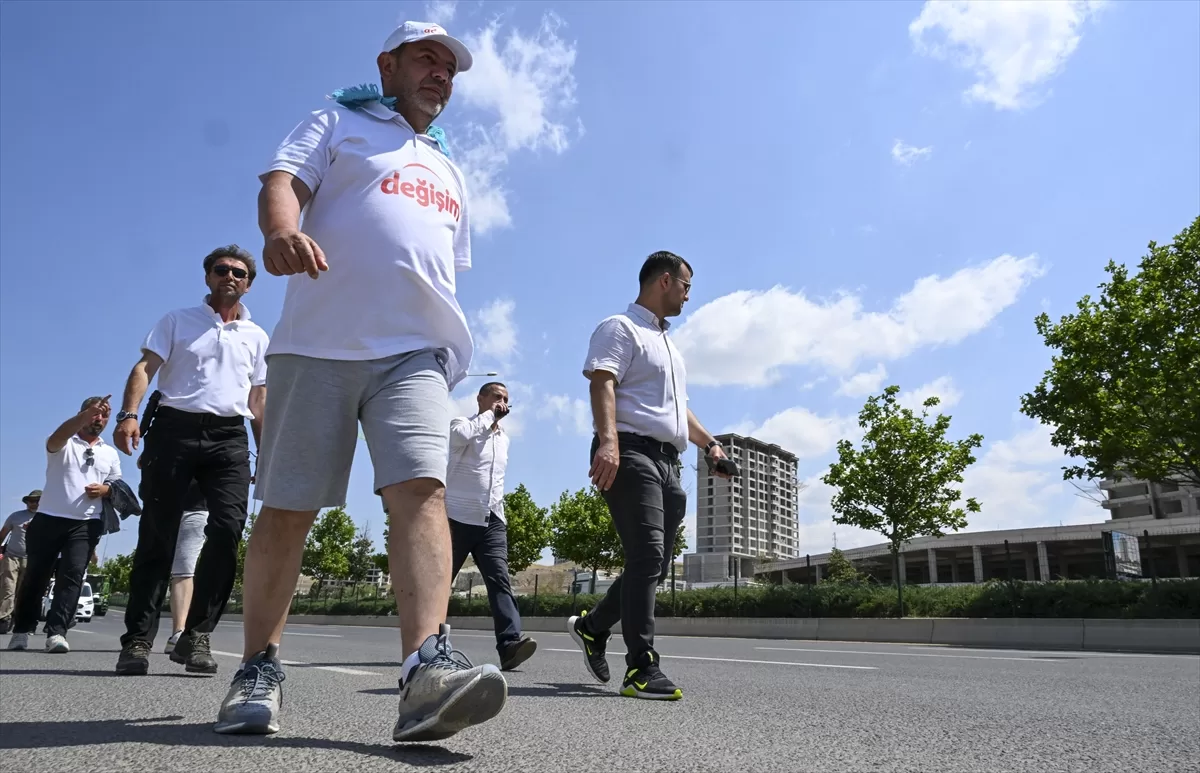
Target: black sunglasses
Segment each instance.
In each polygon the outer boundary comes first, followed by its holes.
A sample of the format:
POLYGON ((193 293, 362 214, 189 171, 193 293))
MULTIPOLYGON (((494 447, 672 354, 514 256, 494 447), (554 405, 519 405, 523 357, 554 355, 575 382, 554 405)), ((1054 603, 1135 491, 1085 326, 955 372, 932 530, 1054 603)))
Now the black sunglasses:
POLYGON ((216 266, 212 269, 213 273, 222 277, 232 274, 236 279, 244 279, 248 276, 248 272, 245 268, 236 267, 225 264, 221 264, 216 266))
POLYGON ((94 460, 95 456, 94 451, 91 447, 85 450, 85 467, 90 467, 94 465, 94 460))

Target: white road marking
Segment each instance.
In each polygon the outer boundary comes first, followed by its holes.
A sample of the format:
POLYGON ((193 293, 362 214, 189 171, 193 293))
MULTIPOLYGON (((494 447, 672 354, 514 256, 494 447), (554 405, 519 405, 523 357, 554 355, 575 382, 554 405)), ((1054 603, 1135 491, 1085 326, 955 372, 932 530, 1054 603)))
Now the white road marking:
MULTIPOLYGON (((280 659, 280 663, 284 665, 305 667, 310 668, 337 673, 359 676, 379 676, 383 675, 377 672, 334 666, 313 666, 302 662, 280 659)), ((239 653, 211 650, 212 654, 236 658, 240 661, 243 656, 239 653)))
POLYGON ((886 652, 806 648, 766 647, 756 647, 755 650, 772 651, 799 652, 810 652, 858 655, 897 656, 943 658, 979 659, 990 660, 1019 661, 1027 661, 1047 663, 1052 661, 1043 658, 1025 657, 1007 657, 932 653, 886 652))
POLYGON ((311 637, 334 638, 343 638, 343 635, 310 633, 304 633, 284 630, 284 636, 304 636, 311 637))
POLYGON ((990 652, 994 653, 1019 652, 1054 657, 1070 656, 1094 658, 1194 658, 1197 656, 1186 654, 1146 653, 1115 653, 1085 650, 1035 650, 1013 649, 993 649, 970 647, 949 647, 945 645, 931 645, 909 644, 904 646, 911 649, 939 649, 951 651, 967 650, 973 652, 990 652))
MULTIPOLYGON (((726 662, 749 664, 782 665, 853 670, 878 670, 878 667, 870 666, 859 666, 832 664, 823 664, 782 661, 754 660, 733 658, 674 655, 665 655, 660 653, 660 657, 667 659, 679 659, 705 661, 726 662)), ((578 649, 555 649, 549 648, 545 651, 580 654, 578 649)), ((610 656, 620 655, 625 653, 611 652, 610 656)))

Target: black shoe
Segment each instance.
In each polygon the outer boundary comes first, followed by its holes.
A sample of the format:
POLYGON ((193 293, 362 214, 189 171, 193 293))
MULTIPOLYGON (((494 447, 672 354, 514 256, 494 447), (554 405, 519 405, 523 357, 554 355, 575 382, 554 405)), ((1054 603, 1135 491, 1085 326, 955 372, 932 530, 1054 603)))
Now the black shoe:
POLYGON ((218 672, 218 662, 211 656, 210 639, 210 633, 185 632, 178 640, 174 650, 169 657, 173 662, 185 664, 185 671, 189 673, 214 674, 218 672))
POLYGON ((509 671, 526 661, 535 653, 537 646, 536 642, 527 636, 523 636, 517 641, 508 643, 499 649, 501 671, 509 671))
POLYGON ((657 665, 658 656, 652 651, 648 651, 639 658, 639 665, 627 670, 620 694, 627 697, 657 700, 678 700, 682 698, 682 691, 663 674, 657 665))
POLYGON ((585 664, 589 672, 595 680, 603 684, 610 681, 610 673, 606 658, 606 646, 610 633, 594 634, 585 623, 586 611, 583 615, 570 617, 568 621, 568 631, 585 656, 585 664))
POLYGON ((149 666, 149 658, 152 648, 150 643, 139 640, 135 640, 122 647, 116 666, 116 674, 121 675, 147 675, 149 666))
POLYGON ((0 620, 0 635, 8 634, 12 628, 12 621, 11 617, 0 620))

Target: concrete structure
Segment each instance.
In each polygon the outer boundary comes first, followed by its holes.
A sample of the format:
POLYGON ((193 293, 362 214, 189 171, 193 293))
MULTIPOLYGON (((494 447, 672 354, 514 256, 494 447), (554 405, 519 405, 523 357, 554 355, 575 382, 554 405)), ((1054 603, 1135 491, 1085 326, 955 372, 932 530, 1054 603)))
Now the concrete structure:
POLYGON ((1186 484, 1180 480, 1176 482, 1156 484, 1141 480, 1124 478, 1119 480, 1108 480, 1100 482, 1100 488, 1109 494, 1101 506, 1110 511, 1113 520, 1151 516, 1157 518, 1170 518, 1178 516, 1200 515, 1200 489, 1186 484))
POLYGON ((797 555, 797 499, 796 456, 778 446, 735 434, 717 435, 729 457, 738 463, 742 475, 729 481, 708 472, 703 449, 697 449, 697 512, 695 553, 684 556, 685 578, 689 583, 719 583, 729 581, 734 571, 730 561, 736 561, 738 576, 751 577, 760 562, 792 559, 797 555))
MULTIPOLYGON (((1200 514, 1179 514, 1168 517, 1130 516, 1097 523, 951 534, 941 538, 920 538, 907 543, 900 554, 900 572, 906 584, 957 584, 1009 578, 1031 581, 1098 578, 1106 576, 1101 532, 1117 531, 1138 537, 1143 576, 1163 578, 1200 577, 1200 514)), ((761 566, 757 578, 773 583, 819 582, 830 554, 824 553, 761 566)), ((886 543, 842 551, 860 571, 883 583, 894 582, 892 559, 886 543)))
POLYGON ((371 567, 368 571, 366 579, 360 583, 356 583, 348 579, 326 579, 322 581, 322 588, 351 587, 358 585, 372 585, 380 589, 386 589, 390 587, 390 578, 388 574, 383 572, 378 567, 371 567))

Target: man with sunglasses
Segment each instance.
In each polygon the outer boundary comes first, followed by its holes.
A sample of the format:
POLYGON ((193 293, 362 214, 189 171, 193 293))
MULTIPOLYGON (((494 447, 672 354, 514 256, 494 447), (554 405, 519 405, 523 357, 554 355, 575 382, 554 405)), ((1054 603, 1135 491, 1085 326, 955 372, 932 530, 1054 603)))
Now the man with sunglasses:
POLYGON ((142 432, 137 411, 152 379, 157 375, 160 398, 140 461, 144 505, 130 579, 130 596, 125 616, 126 630, 116 668, 118 675, 147 674, 165 586, 170 578, 182 516, 187 508, 207 510, 206 538, 195 567, 192 600, 183 633, 178 637, 171 660, 184 663, 189 673, 214 674, 219 668, 210 650, 210 636, 224 610, 234 584, 238 547, 246 519, 251 476, 249 444, 245 424, 248 418, 258 446, 266 398, 266 332, 253 322, 241 301, 256 277, 256 264, 248 252, 233 244, 216 249, 202 260, 208 293, 202 305, 170 312, 155 325, 142 345, 142 355, 128 378, 114 434, 115 446, 128 455, 138 447, 142 432), (187 500, 194 480, 206 504, 198 509, 187 500))
POLYGON ((119 457, 115 450, 100 438, 108 422, 111 409, 108 396, 87 398, 78 413, 62 423, 46 441, 47 463, 46 480, 37 509, 25 532, 27 562, 24 579, 18 589, 12 637, 7 648, 11 650, 27 650, 29 635, 36 630, 41 604, 53 575, 55 583, 55 595, 45 623, 46 652, 63 653, 70 651, 65 635, 73 622, 88 562, 102 534, 103 497, 109 495, 110 483, 121 478, 119 457))

